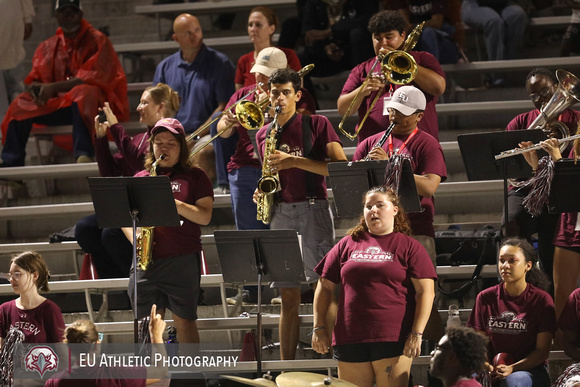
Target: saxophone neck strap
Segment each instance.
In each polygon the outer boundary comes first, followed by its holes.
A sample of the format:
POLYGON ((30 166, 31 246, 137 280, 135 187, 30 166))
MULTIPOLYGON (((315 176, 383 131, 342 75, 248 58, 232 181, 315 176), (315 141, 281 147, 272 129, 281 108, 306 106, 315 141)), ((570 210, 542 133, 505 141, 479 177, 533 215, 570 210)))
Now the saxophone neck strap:
MULTIPOLYGON (((303 151, 303 156, 306 158, 311 158, 310 154, 312 150, 312 117, 309 115, 302 115, 302 129, 303 151)), ((306 171, 305 176, 306 196, 310 203, 313 205, 316 198, 315 179, 316 177, 314 173, 306 171)))

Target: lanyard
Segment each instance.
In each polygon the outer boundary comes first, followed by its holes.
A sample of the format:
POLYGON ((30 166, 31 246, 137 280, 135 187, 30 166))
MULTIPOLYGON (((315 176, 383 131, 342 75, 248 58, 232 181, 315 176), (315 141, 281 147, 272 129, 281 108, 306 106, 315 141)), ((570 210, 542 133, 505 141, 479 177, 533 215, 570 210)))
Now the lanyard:
MULTIPOLYGON (((397 155, 401 155, 403 150, 409 142, 416 134, 418 132, 418 128, 416 127, 413 131, 407 138, 399 149, 398 148, 397 155)), ((393 157, 393 141, 392 136, 393 135, 389 136, 389 157, 393 157)))

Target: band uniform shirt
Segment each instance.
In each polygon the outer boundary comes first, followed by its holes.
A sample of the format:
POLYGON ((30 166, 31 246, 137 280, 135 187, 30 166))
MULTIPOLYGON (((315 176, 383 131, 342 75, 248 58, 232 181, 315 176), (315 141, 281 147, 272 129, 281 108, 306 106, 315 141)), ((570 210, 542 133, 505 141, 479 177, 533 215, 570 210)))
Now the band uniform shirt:
MULTIPOLYGON (((154 234, 153 259, 159 259, 165 258, 202 251, 201 238, 201 229, 199 225, 181 216, 180 219, 183 222, 181 226, 171 227, 155 227, 154 234)), ((182 172, 169 168, 157 167, 157 176, 165 175, 169 176, 174 198, 183 202, 194 205, 197 200, 207 197, 213 197, 213 187, 211 182, 203 170, 199 168, 195 167, 182 172)), ((134 175, 138 177, 151 175, 148 171, 144 170, 134 175)))
POLYGON ((60 308, 52 301, 47 299, 35 308, 27 310, 19 309, 16 305, 16 300, 11 300, 0 305, 0 337, 5 338, 10 328, 15 327, 21 330, 25 336, 24 343, 53 343, 62 342, 65 326, 60 308))
POLYGON ((340 285, 342 290, 340 297, 336 325, 333 332, 333 345, 376 342, 404 342, 410 332, 414 319, 416 304, 416 292, 411 279, 438 278, 426 250, 417 240, 398 232, 380 236, 366 232, 362 240, 356 241, 349 235, 344 237, 336 244, 315 269, 320 276, 340 285))
MULTIPOLYGON (((327 148, 328 143, 336 142, 342 145, 337 134, 329 121, 326 117, 317 115, 312 115, 312 123, 311 127, 312 139, 312 147, 309 158, 315 160, 324 161, 328 157, 327 148)), ((306 171, 298 168, 290 168, 279 172, 281 188, 280 195, 280 202, 285 203, 293 203, 307 201, 306 184, 302 183, 306 181, 306 171)), ((297 156, 306 157, 303 153, 304 150, 302 140, 302 125, 303 115, 296 113, 295 119, 287 123, 287 127, 284 127, 280 141, 277 149, 283 152, 297 156)), ((314 174, 316 199, 327 199, 327 188, 325 176, 314 174)), ((259 156, 263 161, 265 141, 268 132, 269 124, 261 128, 257 133, 256 138, 259 150, 259 156)))
MULTIPOLYGON (((446 181, 447 175, 445 161, 442 148, 437 140, 423 131, 419 130, 416 134, 407 144, 402 153, 411 156, 411 164, 413 173, 418 175, 435 174, 441 177, 441 182, 446 181)), ((435 208, 434 197, 428 198, 424 197, 420 197, 420 201, 423 211, 418 213, 407 213, 414 235, 423 235, 435 237, 433 224, 435 208)), ((359 143, 352 160, 356 161, 364 159, 377 142, 382 136, 384 132, 372 136, 359 143)), ((393 149, 399 149, 408 137, 408 135, 392 135, 393 141, 393 149)), ((382 147, 388 154, 389 150, 388 140, 382 147)))
POLYGON ((574 332, 577 334, 580 334, 580 288, 577 288, 570 294, 558 321, 558 328, 562 330, 566 330, 574 332))
MULTIPOLYGON (((388 95, 391 91, 388 82, 384 89, 383 88, 379 97, 358 135, 359 142, 372 135, 380 132, 389 126, 389 114, 383 115, 384 107, 384 97, 388 95)), ((426 106, 423 119, 418 124, 419 129, 429 134, 438 140, 438 130, 439 132, 437 113, 435 107, 438 97, 425 92, 414 81, 408 84, 416 87, 423 91, 426 99, 426 106)), ((374 57, 358 65, 350 72, 349 76, 342 89, 341 95, 347 94, 361 86, 377 57, 374 57)), ((441 76, 445 78, 445 74, 436 58, 431 54, 427 52, 415 51, 408 53, 415 59, 418 65, 429 69, 441 76)), ((368 96, 364 97, 358 111, 358 121, 360 122, 366 113, 377 93, 373 92, 368 96)), ((393 84, 392 92, 402 86, 393 84)), ((378 64, 374 72, 378 72, 378 64)))
MULTIPOLYGON (((235 151, 227 165, 228 172, 245 167, 261 168, 261 164, 257 156, 249 135, 256 136, 256 131, 250 132, 239 124, 235 124, 235 128, 239 136, 235 151)), ((301 87, 302 96, 296 104, 296 110, 305 109, 314 113, 316 109, 316 104, 314 99, 310 93, 305 89, 301 87)), ((226 107, 226 110, 237 102, 256 87, 252 85, 240 88, 230 99, 226 107)), ((254 93, 245 99, 255 102, 256 94, 254 93)))

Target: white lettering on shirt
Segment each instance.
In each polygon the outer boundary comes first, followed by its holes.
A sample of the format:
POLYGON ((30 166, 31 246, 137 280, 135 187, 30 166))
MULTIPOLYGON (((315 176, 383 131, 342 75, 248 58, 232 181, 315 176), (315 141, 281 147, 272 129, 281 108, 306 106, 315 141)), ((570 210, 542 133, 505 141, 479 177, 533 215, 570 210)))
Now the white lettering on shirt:
POLYGON ((394 258, 394 254, 390 252, 384 252, 380 247, 376 246, 372 246, 362 250, 356 250, 352 252, 349 259, 358 262, 378 262, 376 263, 385 262, 393 262, 394 258))
POLYGON ((505 311, 499 316, 490 316, 488 320, 488 326, 492 333, 498 333, 516 335, 523 332, 527 332, 528 323, 523 314, 517 316, 515 312, 509 311, 505 311))

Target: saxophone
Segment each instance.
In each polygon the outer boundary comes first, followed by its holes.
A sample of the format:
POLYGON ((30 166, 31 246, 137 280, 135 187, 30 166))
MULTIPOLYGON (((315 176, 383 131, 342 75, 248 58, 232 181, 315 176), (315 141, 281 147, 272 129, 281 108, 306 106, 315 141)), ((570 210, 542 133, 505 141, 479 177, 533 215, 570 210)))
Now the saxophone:
MULTIPOLYGON (((144 271, 150 267, 152 263, 152 254, 154 235, 154 227, 141 227, 140 232, 136 239, 137 247, 136 245, 137 255, 137 264, 138 268, 144 271)), ((153 163, 151 169, 150 176, 157 176, 156 170, 158 163, 165 158, 166 154, 161 154, 159 158, 153 163)))
POLYGON ((276 149, 276 135, 278 131, 277 118, 281 110, 280 106, 276 106, 275 110, 276 114, 273 120, 272 129, 265 141, 265 145, 262 168, 262 175, 258 182, 257 215, 257 220, 261 220, 265 224, 270 224, 272 213, 274 202, 274 193, 280 190, 280 182, 278 173, 272 173, 270 164, 269 157, 276 149))

